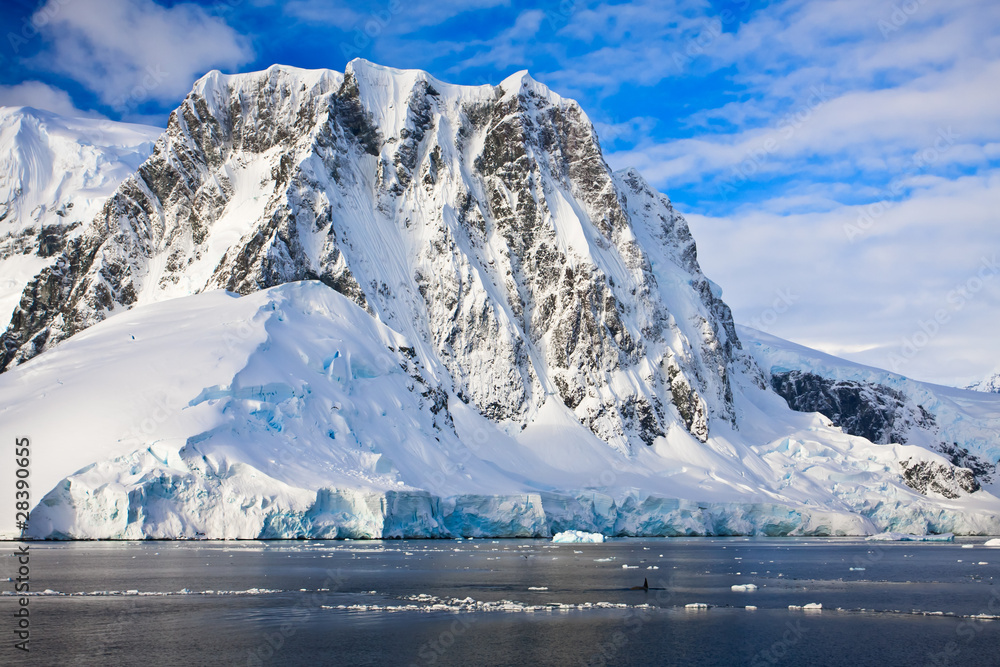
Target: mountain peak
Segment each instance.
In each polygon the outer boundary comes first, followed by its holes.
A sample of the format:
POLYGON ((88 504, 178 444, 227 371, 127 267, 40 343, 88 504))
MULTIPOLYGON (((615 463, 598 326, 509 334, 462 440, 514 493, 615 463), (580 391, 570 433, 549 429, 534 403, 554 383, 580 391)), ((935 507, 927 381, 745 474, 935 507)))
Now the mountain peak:
POLYGON ((990 393, 1000 393, 1000 372, 996 372, 990 376, 965 388, 972 390, 990 393))

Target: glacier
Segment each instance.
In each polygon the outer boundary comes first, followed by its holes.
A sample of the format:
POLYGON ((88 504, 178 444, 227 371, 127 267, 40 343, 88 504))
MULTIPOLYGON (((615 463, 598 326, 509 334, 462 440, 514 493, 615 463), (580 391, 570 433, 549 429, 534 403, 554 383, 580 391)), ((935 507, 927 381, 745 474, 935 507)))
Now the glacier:
POLYGON ((145 158, 96 206, 92 220, 64 239, 25 285, 0 343, 0 425, 33 438, 32 487, 46 494, 32 511, 29 535, 57 539, 195 539, 545 536, 571 530, 608 535, 868 535, 882 532, 1000 534, 1000 502, 983 467, 1000 459, 990 395, 942 392, 816 360, 736 327, 719 288, 702 273, 688 223, 636 170, 610 171, 592 124, 580 107, 519 71, 496 86, 455 86, 415 70, 398 70, 355 59, 343 73, 277 66, 249 74, 209 73, 195 84, 145 158), (871 401, 873 418, 841 425, 793 395, 807 380, 778 374, 813 371, 826 398, 848 393, 871 401))
POLYGON ((441 387, 426 379, 426 369, 411 356, 409 341, 318 280, 285 284, 242 297, 220 290, 139 307, 105 320, 0 377, 0 418, 17 432, 32 433, 34 486, 52 489, 31 512, 30 535, 42 538, 327 538, 549 536, 568 529, 612 535, 861 535, 883 531, 983 533, 995 532, 994 497, 983 491, 952 501, 928 498, 907 487, 895 472, 903 445, 876 445, 833 428, 819 415, 792 412, 775 394, 751 385, 739 392, 743 426, 703 443, 679 426, 653 446, 626 455, 597 438, 555 397, 532 424, 511 434, 450 394, 439 404, 441 387), (780 429, 797 429, 770 440, 752 438, 780 429), (46 418, 59 405, 60 419, 46 418))

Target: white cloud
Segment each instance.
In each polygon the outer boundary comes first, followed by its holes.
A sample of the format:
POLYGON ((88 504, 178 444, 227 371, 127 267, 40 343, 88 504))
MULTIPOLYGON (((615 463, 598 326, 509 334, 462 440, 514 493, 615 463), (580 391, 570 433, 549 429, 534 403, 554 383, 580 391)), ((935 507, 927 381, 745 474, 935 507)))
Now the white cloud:
POLYGON ((984 374, 1000 360, 1000 340, 995 333, 1000 320, 1000 269, 988 268, 1000 250, 1000 169, 956 179, 933 179, 911 197, 888 207, 861 235, 851 240, 845 229, 856 222, 864 207, 835 205, 824 211, 802 214, 771 213, 766 202, 758 210, 746 209, 725 218, 687 214, 699 246, 699 257, 706 274, 721 285, 738 321, 792 340, 882 368, 896 365, 899 372, 920 379, 959 384, 984 374), (948 319, 924 344, 920 331, 943 309, 948 319), (775 310, 774 301, 790 293, 792 303, 775 310), (914 340, 921 344, 912 354, 904 344, 914 340), (965 285, 968 298, 959 295, 965 285), (986 265, 985 278, 978 276, 986 265))
POLYGON ((147 100, 175 102, 189 91, 194 80, 212 67, 234 67, 251 59, 252 50, 247 40, 239 35, 221 19, 211 16, 202 8, 193 4, 177 4, 167 8, 146 0, 76 0, 69 2, 51 1, 38 12, 50 18, 41 30, 49 46, 34 59, 34 63, 69 76, 97 93, 103 102, 126 116, 147 100))
POLYGON ((39 81, 26 81, 15 85, 0 85, 0 106, 27 106, 50 111, 68 117, 104 118, 99 114, 92 111, 84 111, 76 107, 72 100, 67 92, 39 81))

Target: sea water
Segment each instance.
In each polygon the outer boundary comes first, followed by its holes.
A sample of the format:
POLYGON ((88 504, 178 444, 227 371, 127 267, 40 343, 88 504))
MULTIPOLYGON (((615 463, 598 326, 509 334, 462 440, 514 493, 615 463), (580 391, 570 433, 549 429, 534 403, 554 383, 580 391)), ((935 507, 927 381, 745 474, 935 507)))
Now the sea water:
MULTIPOLYGON (((378 541, 31 543, 31 654, 12 649, 17 600, 8 581, 0 598, 0 664, 83 665, 723 665, 1000 665, 1000 550, 981 546, 985 539, 962 538, 953 543, 873 543, 858 539, 750 538, 613 539, 603 544, 555 544, 539 539, 378 541)), ((0 560, 13 575, 13 557, 0 560)))

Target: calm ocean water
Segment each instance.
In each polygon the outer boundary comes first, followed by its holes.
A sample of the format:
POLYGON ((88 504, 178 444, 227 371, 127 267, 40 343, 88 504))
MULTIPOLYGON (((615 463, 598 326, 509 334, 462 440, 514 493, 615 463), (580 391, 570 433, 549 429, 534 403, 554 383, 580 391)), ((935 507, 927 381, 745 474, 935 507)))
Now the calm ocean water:
MULTIPOLYGON (((1000 550, 982 547, 983 539, 960 540, 953 544, 913 543, 874 544, 852 539, 671 538, 614 540, 600 545, 555 545, 543 540, 390 541, 378 542, 237 542, 31 543, 31 558, 30 655, 13 649, 17 604, 8 581, 0 598, 0 664, 81 665, 824 665, 833 667, 864 665, 1000 665, 1000 621, 974 616, 1000 616, 1000 550), (731 590, 740 584, 755 584, 756 590, 731 590), (646 580, 651 589, 629 590, 646 580), (819 603, 822 609, 789 609, 819 603)), ((0 558, 0 578, 17 575, 14 557, 0 558)), ((17 547, 0 542, 5 557, 17 547)))

